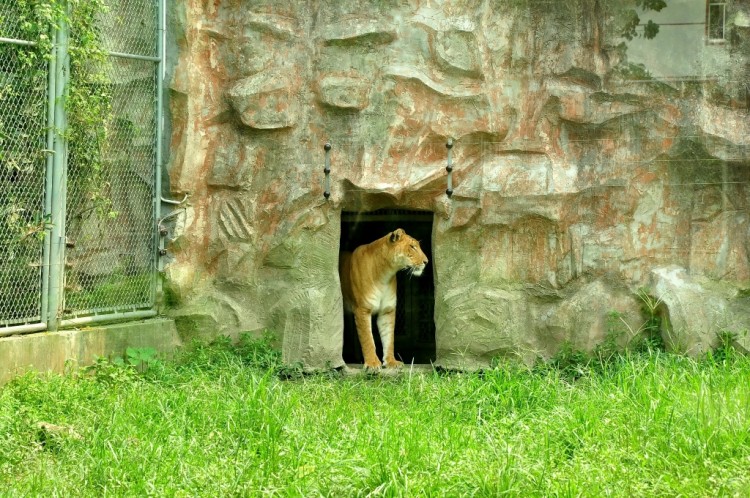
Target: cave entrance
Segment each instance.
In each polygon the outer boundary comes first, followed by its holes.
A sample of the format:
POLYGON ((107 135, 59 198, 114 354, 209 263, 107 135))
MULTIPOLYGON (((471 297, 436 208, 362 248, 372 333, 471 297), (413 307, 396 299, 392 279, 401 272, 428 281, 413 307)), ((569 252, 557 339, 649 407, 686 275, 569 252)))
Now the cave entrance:
MULTIPOLYGON (((407 364, 428 364, 435 361, 436 351, 434 312, 434 279, 432 247, 433 212, 396 209, 383 209, 370 212, 342 212, 341 240, 340 251, 352 251, 360 245, 369 243, 398 228, 402 228, 411 236, 420 241, 421 248, 429 260, 428 265, 421 277, 411 277, 404 271, 397 273, 397 303, 394 346, 396 358, 407 364)), ((363 363, 362 355, 353 315, 345 311, 344 318, 344 335, 343 358, 346 363, 357 364, 363 363)), ((374 317, 372 323, 378 357, 382 359, 382 347, 374 317)))

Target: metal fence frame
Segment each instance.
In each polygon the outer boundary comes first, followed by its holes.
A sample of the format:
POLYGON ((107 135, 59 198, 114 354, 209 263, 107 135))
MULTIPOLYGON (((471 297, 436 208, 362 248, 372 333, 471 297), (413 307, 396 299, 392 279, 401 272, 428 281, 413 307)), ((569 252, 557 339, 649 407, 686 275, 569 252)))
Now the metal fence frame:
MULTIPOLYGON (((155 129, 153 176, 151 230, 153 235, 148 249, 152 256, 150 282, 150 303, 146 306, 130 307, 128 303, 105 310, 78 310, 72 313, 64 309, 65 298, 66 248, 66 213, 68 151, 65 135, 67 117, 65 107, 64 98, 70 75, 68 60, 68 43, 70 26, 60 25, 53 33, 53 53, 48 64, 46 146, 47 152, 44 191, 44 213, 51 219, 42 241, 41 280, 41 293, 39 316, 9 320, 0 315, 0 337, 4 336, 85 325, 97 322, 145 318, 157 315, 156 305, 160 282, 158 276, 160 238, 157 224, 160 218, 163 115, 163 88, 166 17, 164 0, 153 0, 156 5, 155 36, 156 56, 149 56, 112 51, 108 51, 108 57, 146 61, 154 63, 155 93, 154 97, 155 129)), ((0 44, 10 44, 33 47, 38 45, 36 41, 2 37, 6 34, 0 32, 0 44)), ((115 3, 121 0, 111 0, 115 3)))

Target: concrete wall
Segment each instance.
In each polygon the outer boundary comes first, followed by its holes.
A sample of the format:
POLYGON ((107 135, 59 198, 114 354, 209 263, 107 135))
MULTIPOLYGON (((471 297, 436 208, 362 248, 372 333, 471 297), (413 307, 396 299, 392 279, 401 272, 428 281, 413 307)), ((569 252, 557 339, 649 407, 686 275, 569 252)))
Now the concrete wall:
MULTIPOLYGON (((637 64, 643 64, 655 78, 684 79, 726 78, 729 67, 729 43, 710 42, 706 35, 707 12, 705 0, 669 0, 668 7, 659 12, 639 12, 643 22, 649 19, 660 25, 658 36, 654 39, 636 38, 628 42, 628 60, 637 64)), ((727 9, 726 24, 728 38, 736 13, 730 2, 727 9)))
POLYGON ((97 356, 124 355, 128 347, 152 347, 163 353, 168 353, 183 343, 172 320, 161 318, 126 323, 88 327, 83 329, 68 330, 50 333, 40 333, 0 338, 0 385, 15 376, 31 370, 43 372, 63 372, 67 361, 79 366, 91 364, 97 356))

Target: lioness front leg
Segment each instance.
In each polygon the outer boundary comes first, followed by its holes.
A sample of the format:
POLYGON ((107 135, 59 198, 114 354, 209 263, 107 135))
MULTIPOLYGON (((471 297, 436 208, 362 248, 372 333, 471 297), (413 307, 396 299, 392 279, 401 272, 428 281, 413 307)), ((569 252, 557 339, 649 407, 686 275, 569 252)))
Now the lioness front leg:
POLYGON ((355 322, 360 343, 364 359, 364 364, 366 368, 380 368, 381 364, 377 356, 375 345, 372 333, 371 320, 371 311, 363 308, 359 308, 354 311, 355 317, 355 322))
POLYGON ((383 348, 383 359, 386 366, 392 368, 403 366, 403 362, 395 360, 394 351, 394 342, 395 314, 395 310, 389 310, 391 311, 382 312, 378 315, 377 322, 383 348))

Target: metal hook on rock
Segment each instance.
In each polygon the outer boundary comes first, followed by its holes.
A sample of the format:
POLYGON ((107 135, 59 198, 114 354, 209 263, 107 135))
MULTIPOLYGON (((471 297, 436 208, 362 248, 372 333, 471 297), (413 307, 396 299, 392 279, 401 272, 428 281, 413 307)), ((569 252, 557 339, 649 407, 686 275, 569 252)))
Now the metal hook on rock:
POLYGON ((453 193, 452 170, 453 172, 452 158, 452 154, 453 140, 449 139, 446 144, 447 152, 447 164, 446 168, 447 174, 447 184, 446 195, 450 198, 453 193))
POLYGON ((325 143, 324 147, 325 153, 325 165, 324 169, 325 179, 325 186, 324 195, 325 199, 329 199, 330 195, 330 174, 331 170, 330 165, 330 151, 332 147, 330 140, 325 143))

